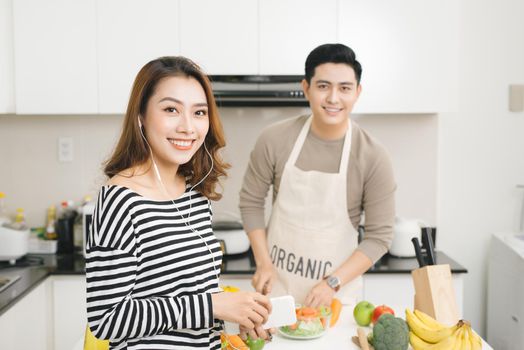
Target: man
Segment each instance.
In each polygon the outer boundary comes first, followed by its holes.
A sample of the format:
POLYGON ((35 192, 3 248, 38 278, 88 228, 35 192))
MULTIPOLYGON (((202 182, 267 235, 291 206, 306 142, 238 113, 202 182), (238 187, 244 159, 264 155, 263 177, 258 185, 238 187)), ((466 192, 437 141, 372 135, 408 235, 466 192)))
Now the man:
POLYGON ((240 208, 245 229, 249 236, 257 267, 252 282, 257 291, 267 294, 292 294, 298 302, 314 307, 330 304, 335 295, 346 304, 353 304, 361 289, 361 277, 389 248, 393 237, 395 183, 390 159, 382 146, 350 119, 350 114, 362 90, 360 82, 362 69, 351 48, 341 44, 325 44, 314 49, 307 58, 302 86, 313 114, 285 120, 268 127, 261 134, 251 155, 240 196, 240 208), (273 204, 269 225, 265 230, 264 209, 265 197, 273 184, 273 204), (359 244, 357 228, 365 212, 365 234, 359 244))

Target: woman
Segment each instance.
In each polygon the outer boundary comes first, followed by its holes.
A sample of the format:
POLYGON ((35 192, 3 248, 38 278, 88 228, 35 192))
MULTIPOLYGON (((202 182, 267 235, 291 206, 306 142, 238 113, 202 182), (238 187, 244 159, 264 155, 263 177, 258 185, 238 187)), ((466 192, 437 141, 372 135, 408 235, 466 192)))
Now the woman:
POLYGON ((220 293, 219 280, 221 257, 220 247, 211 229, 211 211, 209 199, 217 200, 222 196, 215 192, 218 178, 225 175, 226 165, 217 153, 225 144, 222 128, 209 81, 196 64, 183 57, 163 57, 147 63, 137 75, 132 90, 120 139, 104 170, 109 180, 99 193, 93 218, 92 232, 87 240, 87 256, 86 265, 88 322, 91 330, 98 339, 109 339, 111 349, 153 349, 220 348, 220 320, 235 322, 252 334, 265 322, 270 311, 270 303, 267 297, 255 292, 220 293))

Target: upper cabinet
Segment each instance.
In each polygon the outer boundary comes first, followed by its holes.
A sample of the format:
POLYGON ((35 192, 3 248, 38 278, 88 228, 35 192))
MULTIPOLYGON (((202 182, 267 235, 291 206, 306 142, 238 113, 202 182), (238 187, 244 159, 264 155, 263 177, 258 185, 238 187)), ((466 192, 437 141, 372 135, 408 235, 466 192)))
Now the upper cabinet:
POLYGON ((235 0, 180 0, 180 47, 182 55, 189 57, 202 66, 205 72, 209 74, 220 74, 253 75, 258 73, 258 14, 257 1, 235 0))
POLYGON ((98 112, 96 44, 96 21, 95 0, 14 0, 13 4, 14 36, 15 82, 16 110, 18 114, 93 114, 98 112))
POLYGON ((339 41, 351 47, 355 52, 363 67, 362 82, 362 92, 353 112, 358 113, 435 113, 448 108, 449 98, 447 87, 453 76, 446 68, 453 67, 454 50, 455 10, 450 6, 453 1, 383 0, 373 1, 340 1, 338 15, 339 41))
POLYGON ((15 113, 14 75, 13 44, 12 0, 0 0, 0 114, 4 114, 15 113))
POLYGON ((362 83, 363 89, 354 113, 438 113, 448 109, 456 95, 448 86, 456 86, 458 47, 458 7, 454 0, 377 0, 373 1, 353 0, 220 0, 0 0, 0 113, 39 114, 125 114, 133 82, 140 68, 149 61, 161 56, 184 55, 194 60, 209 74, 253 75, 258 74, 285 75, 303 75, 306 57, 313 48, 324 43, 341 42, 353 48, 363 67, 362 83))
POLYGON ((308 54, 312 49, 321 44, 335 42, 337 38, 337 0, 320 1, 316 0, 259 0, 259 7, 260 25, 259 29, 260 61, 259 74, 296 74, 303 75, 305 61, 308 54))
MULTIPOLYGON (((98 83, 100 110, 101 114, 121 114, 125 113, 133 82, 141 67, 151 60, 163 56, 180 55, 179 8, 179 2, 175 0, 153 0, 149 1, 137 0, 97 0, 97 15, 98 19, 96 31, 98 39, 98 45, 94 52, 98 52, 98 83)), ((199 18, 195 17, 195 30, 198 30, 199 18)))

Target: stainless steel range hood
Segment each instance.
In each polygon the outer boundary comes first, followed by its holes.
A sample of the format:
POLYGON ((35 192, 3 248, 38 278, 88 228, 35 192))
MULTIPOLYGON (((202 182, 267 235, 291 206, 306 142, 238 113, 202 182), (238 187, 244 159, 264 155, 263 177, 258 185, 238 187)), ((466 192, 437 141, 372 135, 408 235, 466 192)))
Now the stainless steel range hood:
POLYGON ((309 106, 308 101, 305 99, 300 82, 304 77, 299 75, 211 75, 209 77, 212 83, 215 98, 219 107, 238 106, 309 106))

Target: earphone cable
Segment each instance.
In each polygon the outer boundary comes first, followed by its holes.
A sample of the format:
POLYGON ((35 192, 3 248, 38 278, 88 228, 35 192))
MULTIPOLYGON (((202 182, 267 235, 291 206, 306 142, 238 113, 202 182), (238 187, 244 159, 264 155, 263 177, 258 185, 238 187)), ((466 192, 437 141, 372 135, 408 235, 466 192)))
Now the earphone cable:
MULTIPOLYGON (((217 286, 219 289, 219 278, 218 273, 216 267, 216 262, 212 251, 209 246, 200 233, 195 230, 190 223, 190 218, 192 206, 191 202, 193 189, 205 180, 212 170, 214 165, 213 159, 207 148, 204 139, 204 148, 209 157, 211 161, 211 166, 209 170, 205 176, 196 184, 191 187, 189 191, 189 208, 187 218, 182 214, 176 205, 175 201, 172 199, 170 199, 176 210, 183 219, 185 226, 189 228, 192 232, 196 234, 205 245, 211 256, 213 263, 213 268, 216 278, 217 282, 217 286)), ((149 144, 142 130, 141 123, 139 123, 139 127, 141 135, 148 147, 155 172, 158 180, 167 198, 171 198, 163 182, 159 171, 155 161, 151 146, 149 144)), ((210 203, 208 198, 208 206, 210 210, 210 203)))

